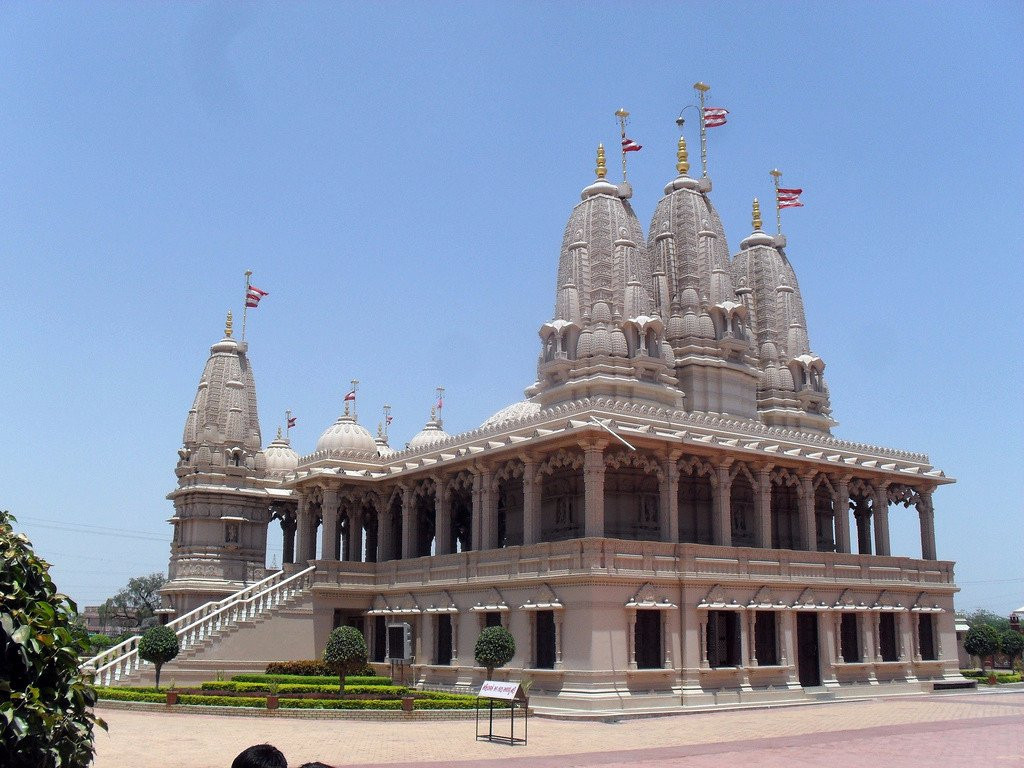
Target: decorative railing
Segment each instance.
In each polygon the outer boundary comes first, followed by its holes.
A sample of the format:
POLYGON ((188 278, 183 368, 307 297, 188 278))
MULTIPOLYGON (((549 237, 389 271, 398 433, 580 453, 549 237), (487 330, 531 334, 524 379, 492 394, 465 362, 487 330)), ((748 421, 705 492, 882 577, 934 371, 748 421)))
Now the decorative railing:
POLYGON ((572 573, 585 573, 650 578, 680 577, 698 580, 756 580, 768 583, 834 583, 855 582, 953 585, 953 563, 902 557, 811 551, 720 547, 711 545, 601 539, 574 540, 378 563, 318 561, 317 586, 352 588, 399 588, 429 582, 433 584, 502 580, 510 578, 544 578, 572 573))
MULTIPOLYGON (((315 565, 288 576, 280 571, 219 601, 212 601, 171 621, 167 625, 175 631, 182 652, 196 646, 221 629, 233 623, 254 618, 277 607, 312 585, 315 565)), ((83 666, 94 669, 96 685, 109 685, 134 673, 143 662, 137 653, 141 635, 136 635, 85 662, 83 666)))

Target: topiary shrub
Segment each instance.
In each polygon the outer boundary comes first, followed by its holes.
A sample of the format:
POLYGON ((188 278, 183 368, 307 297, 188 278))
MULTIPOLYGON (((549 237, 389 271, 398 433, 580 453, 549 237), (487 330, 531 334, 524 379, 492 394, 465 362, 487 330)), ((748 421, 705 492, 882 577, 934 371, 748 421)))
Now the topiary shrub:
POLYGON ((983 668, 985 664, 985 658, 988 657, 994 661, 994 655, 1000 650, 1000 634, 993 626, 982 624, 971 628, 968 632, 964 641, 964 649, 970 655, 979 657, 983 668))
MULTIPOLYGON (((319 676, 333 676, 333 671, 321 658, 311 660, 298 660, 279 662, 272 662, 268 664, 265 670, 267 674, 284 675, 319 676)), ((355 671, 362 676, 376 676, 375 670, 366 665, 363 669, 355 671)))
POLYGON ((174 631, 166 626, 156 626, 148 629, 142 636, 139 642, 138 651, 140 658, 153 663, 156 669, 155 687, 159 691, 159 682, 161 669, 164 664, 174 659, 178 654, 180 649, 178 639, 174 631))
POLYGON ((0 765, 10 768, 82 768, 91 762, 94 751, 94 726, 107 727, 88 710, 96 701, 95 689, 80 674, 77 658, 90 650, 73 631, 78 608, 71 599, 58 592, 48 573, 49 565, 35 555, 28 538, 13 531, 12 524, 17 520, 6 511, 0 511, 0 696, 0 765))
POLYGON ((346 626, 335 628, 329 637, 324 654, 324 662, 339 676, 340 692, 344 694, 346 676, 363 670, 366 664, 368 652, 362 633, 354 627, 346 626))
POLYGON ((494 668, 504 666, 515 656, 515 642, 511 633, 502 626, 492 626, 484 629, 479 636, 475 646, 474 655, 477 663, 487 668, 487 679, 491 679, 494 668))
POLYGON ((1000 641, 1000 651, 1008 657, 1011 667, 1015 668, 1015 662, 1024 650, 1024 635, 1012 629, 1008 629, 1001 634, 1000 641))

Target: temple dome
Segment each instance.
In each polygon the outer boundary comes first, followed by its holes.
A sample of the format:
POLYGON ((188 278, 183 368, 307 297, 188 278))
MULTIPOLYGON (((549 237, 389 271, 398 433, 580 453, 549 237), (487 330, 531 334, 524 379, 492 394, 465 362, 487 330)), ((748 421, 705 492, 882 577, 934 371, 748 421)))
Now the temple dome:
POLYGON ((425 425, 423 429, 414 436, 409 442, 407 447, 410 449, 422 448, 442 441, 451 436, 443 430, 443 423, 441 419, 436 416, 436 412, 432 409, 431 417, 425 425))
POLYGON ((377 448, 372 435, 367 429, 356 422, 355 417, 347 411, 321 435, 316 446, 316 451, 355 451, 377 454, 377 448))
POLYGON ((291 448, 289 440, 282 436, 279 428, 277 436, 267 447, 264 452, 266 461, 266 470, 271 473, 284 473, 296 470, 298 463, 298 454, 291 448))
POLYGON ((528 400, 524 400, 509 405, 501 409, 486 420, 481 426, 483 428, 494 426, 509 421, 517 420, 534 415, 540 411, 541 407, 538 403, 528 400))

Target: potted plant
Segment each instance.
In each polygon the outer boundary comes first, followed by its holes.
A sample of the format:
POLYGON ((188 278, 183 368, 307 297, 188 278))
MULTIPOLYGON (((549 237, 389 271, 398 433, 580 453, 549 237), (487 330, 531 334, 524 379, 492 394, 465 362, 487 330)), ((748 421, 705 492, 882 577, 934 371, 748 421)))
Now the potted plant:
POLYGON ((408 713, 413 712, 414 708, 414 699, 411 695, 407 695, 402 697, 402 711, 408 713))
POLYGON ((277 709, 279 704, 278 692, 279 688, 277 682, 271 682, 268 686, 268 694, 266 698, 266 708, 269 710, 277 709))
POLYGON ((166 701, 167 705, 177 705, 179 693, 176 687, 176 682, 172 679, 171 683, 166 692, 166 701))

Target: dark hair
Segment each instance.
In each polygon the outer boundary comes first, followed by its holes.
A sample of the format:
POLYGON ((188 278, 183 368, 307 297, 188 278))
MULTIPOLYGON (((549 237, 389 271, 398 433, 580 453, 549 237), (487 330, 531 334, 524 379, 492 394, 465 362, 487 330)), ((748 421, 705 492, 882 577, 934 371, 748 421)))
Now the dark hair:
POLYGON ((313 761, 302 764, 299 768, 333 768, 326 764, 319 761, 313 761))
POLYGON ((287 761, 282 752, 272 745, 266 743, 251 746, 242 751, 231 764, 231 768, 287 768, 287 761))

